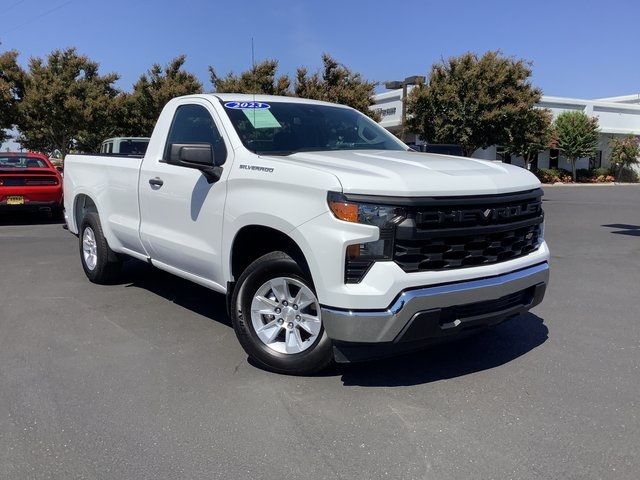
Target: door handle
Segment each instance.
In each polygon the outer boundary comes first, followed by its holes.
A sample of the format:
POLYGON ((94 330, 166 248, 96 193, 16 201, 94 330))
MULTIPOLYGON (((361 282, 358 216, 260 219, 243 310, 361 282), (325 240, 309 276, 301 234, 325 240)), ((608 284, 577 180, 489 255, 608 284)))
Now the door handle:
POLYGON ((153 178, 149 179, 149 184, 154 187, 161 187, 163 184, 163 180, 158 177, 153 178))

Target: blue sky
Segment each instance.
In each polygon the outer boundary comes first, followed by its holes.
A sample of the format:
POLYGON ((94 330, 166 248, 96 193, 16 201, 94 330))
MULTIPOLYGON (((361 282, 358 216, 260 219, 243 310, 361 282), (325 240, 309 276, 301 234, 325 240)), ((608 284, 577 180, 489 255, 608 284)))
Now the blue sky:
POLYGON ((372 80, 381 81, 427 72, 431 64, 440 59, 470 51, 482 52, 493 48, 533 62, 534 81, 546 94, 588 98, 628 94, 640 91, 640 65, 638 61, 640 1, 595 2, 587 1, 422 1, 282 0, 278 1, 132 0, 0 0, 0 49, 18 49, 25 64, 29 56, 43 56, 55 48, 74 46, 100 63, 103 71, 117 71, 123 76, 118 85, 125 90, 154 62, 164 63, 180 53, 188 54, 187 68, 197 74, 209 89, 207 66, 214 65, 218 72, 240 71, 250 66, 250 38, 254 37, 257 59, 274 58, 279 60, 283 72, 293 72, 299 64, 318 69, 321 53, 327 52, 372 80))

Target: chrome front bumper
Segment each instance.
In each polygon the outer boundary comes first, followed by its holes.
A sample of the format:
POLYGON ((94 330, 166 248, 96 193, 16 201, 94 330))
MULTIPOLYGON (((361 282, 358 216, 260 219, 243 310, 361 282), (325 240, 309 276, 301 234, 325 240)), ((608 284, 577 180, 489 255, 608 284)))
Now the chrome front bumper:
POLYGON ((337 343, 375 344, 412 342, 453 335, 472 328, 492 325, 518 314, 525 312, 542 301, 549 278, 549 266, 546 262, 506 274, 487 278, 407 290, 403 291, 386 310, 348 310, 322 307, 322 320, 328 336, 337 343))

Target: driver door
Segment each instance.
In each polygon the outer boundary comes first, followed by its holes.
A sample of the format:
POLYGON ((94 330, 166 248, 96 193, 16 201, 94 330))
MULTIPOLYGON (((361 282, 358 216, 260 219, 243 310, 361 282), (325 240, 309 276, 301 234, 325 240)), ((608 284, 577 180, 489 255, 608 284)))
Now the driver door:
POLYGON ((224 165, 230 155, 216 122, 217 115, 212 106, 204 99, 190 99, 189 102, 177 107, 168 135, 162 158, 146 159, 141 169, 139 188, 141 224, 141 239, 154 264, 164 269, 197 277, 192 279, 213 287, 223 285, 221 255, 223 213, 226 195, 228 170, 224 165), (223 166, 221 179, 211 184, 200 170, 180 165, 169 157, 173 144, 210 144, 213 152, 215 164, 223 166))

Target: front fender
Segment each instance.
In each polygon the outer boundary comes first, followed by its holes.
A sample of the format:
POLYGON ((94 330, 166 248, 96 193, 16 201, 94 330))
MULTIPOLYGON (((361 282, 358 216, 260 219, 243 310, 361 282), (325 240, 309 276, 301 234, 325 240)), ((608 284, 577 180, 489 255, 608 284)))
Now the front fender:
MULTIPOLYGON (((299 226, 329 211, 326 197, 328 191, 342 191, 340 183, 334 175, 299 164, 270 158, 252 157, 251 160, 247 159, 234 162, 228 178, 228 191, 225 207, 223 226, 223 238, 221 252, 227 256, 227 261, 223 263, 223 277, 227 283, 232 280, 231 251, 236 234, 244 227, 252 225, 267 227, 277 230, 289 236, 299 226), (271 169, 267 171, 239 168, 245 163, 251 162, 271 169)), ((311 253, 303 250, 305 257, 311 253)))

